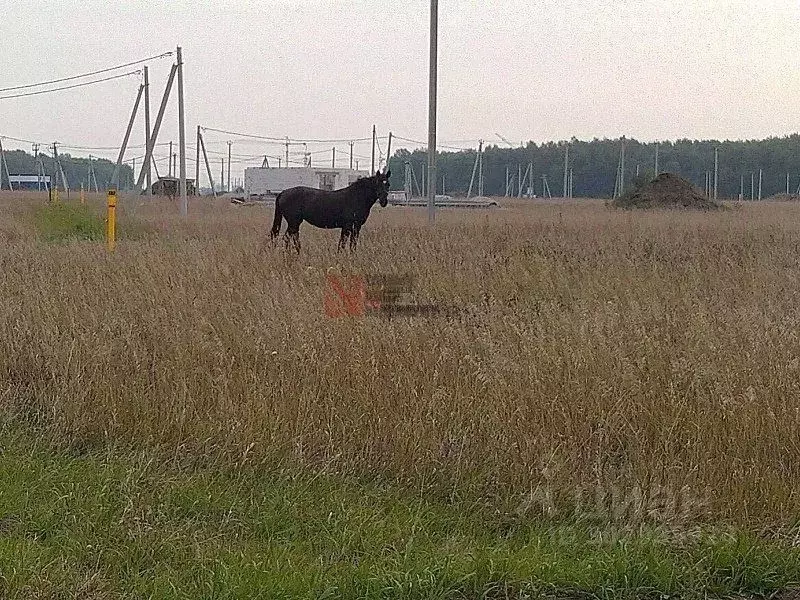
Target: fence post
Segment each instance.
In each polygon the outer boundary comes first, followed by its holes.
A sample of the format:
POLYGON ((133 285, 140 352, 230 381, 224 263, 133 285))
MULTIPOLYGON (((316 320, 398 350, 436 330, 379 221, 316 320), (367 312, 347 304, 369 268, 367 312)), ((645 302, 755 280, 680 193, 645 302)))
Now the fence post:
POLYGON ((115 230, 116 208, 116 190, 110 188, 107 193, 107 227, 106 232, 107 246, 109 251, 114 251, 115 247, 115 230))

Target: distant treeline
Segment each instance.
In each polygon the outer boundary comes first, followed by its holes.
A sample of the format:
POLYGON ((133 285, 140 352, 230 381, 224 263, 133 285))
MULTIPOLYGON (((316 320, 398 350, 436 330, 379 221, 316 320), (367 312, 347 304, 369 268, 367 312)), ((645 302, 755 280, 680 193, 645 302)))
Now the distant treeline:
MULTIPOLYGON (((82 182, 88 190, 89 158, 74 157, 67 153, 59 153, 59 159, 68 182, 70 189, 79 189, 82 182)), ((36 159, 34 155, 21 150, 5 151, 9 174, 14 175, 37 175, 36 159)), ((98 186, 102 190, 109 185, 116 164, 106 159, 92 158, 93 166, 98 186)), ((130 165, 122 164, 120 174, 120 189, 127 189, 133 186, 133 172, 130 165)), ((45 172, 54 182, 55 162, 50 156, 40 155, 43 161, 45 172)), ((8 189, 8 182, 4 173, 2 179, 4 189, 8 189)))
MULTIPOLYGON (((704 189, 706 171, 714 172, 714 149, 719 148, 719 197, 724 198, 737 198, 743 176, 745 198, 750 198, 751 173, 758 196, 759 169, 762 169, 762 198, 786 191, 786 176, 790 174, 790 192, 795 193, 800 183, 800 135, 795 134, 788 137, 749 141, 701 141, 685 139, 659 143, 659 171, 676 173, 704 189)), ((544 196, 542 175, 546 176, 553 197, 562 195, 566 141, 550 142, 540 145, 530 142, 524 147, 512 148, 495 145, 485 146, 483 158, 484 195, 504 196, 507 166, 516 180, 519 165, 524 173, 529 163, 533 162, 535 195, 544 196)), ((573 196, 579 197, 609 198, 613 195, 621 144, 621 139, 597 139, 587 142, 573 138, 569 143, 570 165, 573 171, 573 196)), ((476 154, 474 150, 438 153, 437 162, 437 190, 441 194, 443 174, 446 193, 454 195, 467 194, 476 154)), ((627 190, 654 175, 656 143, 643 144, 633 139, 625 139, 625 181, 627 190)), ((392 189, 402 189, 404 185, 404 163, 409 160, 418 182, 421 178, 423 163, 427 167, 427 155, 425 150, 410 151, 402 149, 394 153, 390 161, 392 189)), ((477 175, 472 194, 477 194, 477 175)))

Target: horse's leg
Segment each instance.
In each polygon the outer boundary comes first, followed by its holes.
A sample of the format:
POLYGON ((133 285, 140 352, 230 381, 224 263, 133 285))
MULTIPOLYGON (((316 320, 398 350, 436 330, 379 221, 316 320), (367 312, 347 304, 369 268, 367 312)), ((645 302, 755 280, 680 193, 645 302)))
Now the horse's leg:
POLYGON ((296 223, 290 222, 289 221, 286 234, 287 238, 286 246, 288 250, 288 242, 290 238, 293 243, 294 247, 298 254, 300 253, 300 249, 301 247, 299 237, 299 229, 300 223, 298 222, 296 223))
POLYGON ((347 242, 347 238, 351 235, 349 224, 342 227, 337 253, 343 250, 347 242))
POLYGON ((354 224, 351 231, 350 240, 350 248, 351 252, 354 252, 356 248, 361 226, 357 224, 354 224))

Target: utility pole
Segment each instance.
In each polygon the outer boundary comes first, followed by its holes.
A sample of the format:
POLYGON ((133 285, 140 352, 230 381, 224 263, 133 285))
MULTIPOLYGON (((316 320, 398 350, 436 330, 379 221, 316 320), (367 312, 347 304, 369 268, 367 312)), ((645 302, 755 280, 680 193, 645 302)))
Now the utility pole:
POLYGON ((789 195, 790 185, 790 175, 791 174, 787 173, 786 180, 786 195, 789 195))
POLYGON ((755 195, 754 178, 754 174, 755 173, 751 172, 751 201, 755 200, 755 195))
POLYGON ((758 195, 758 200, 761 201, 762 199, 762 187, 763 173, 763 169, 759 168, 759 174, 758 195))
POLYGON ((371 163, 371 167, 370 176, 374 175, 375 169, 375 157, 376 135, 376 127, 377 126, 373 125, 372 136, 372 146, 371 163))
POLYGON ((565 160, 564 164, 563 185, 562 189, 563 191, 562 196, 567 199, 568 195, 568 182, 569 160, 569 144, 567 144, 565 148, 565 160))
MULTIPOLYGON (((159 110, 156 119, 152 133, 151 132, 150 149, 146 152, 145 161, 148 164, 152 159, 152 155, 153 151, 164 115, 171 90, 178 68, 178 64, 173 64, 171 68, 170 73, 159 110)), ((143 164, 135 186, 137 192, 140 190, 145 178, 145 169, 143 164)))
POLYGON ((52 146, 53 150, 53 160, 54 164, 53 168, 54 174, 54 182, 51 186, 51 189, 55 190, 56 197, 57 196, 59 176, 57 147, 58 143, 54 141, 52 146))
POLYGON ((169 143, 168 170, 168 176, 171 177, 173 176, 173 143, 171 140, 169 143))
POLYGON ((715 202, 718 198, 718 148, 715 148, 715 155, 714 178, 714 189, 713 193, 715 202))
POLYGON ((352 140, 350 143, 349 141, 350 151, 350 158, 349 165, 350 170, 353 170, 353 151, 354 143, 352 140))
POLYGON ((477 172, 480 155, 481 146, 479 141, 479 146, 476 155, 471 176, 470 182, 467 193, 467 199, 471 198, 471 194, 476 173, 477 172))
POLYGON ((200 173, 200 140, 201 134, 200 129, 200 125, 197 126, 196 149, 196 158, 195 181, 195 197, 200 195, 199 189, 200 189, 199 179, 200 173))
POLYGON ((388 171, 389 169, 389 161, 391 157, 391 151, 392 141, 393 135, 391 131, 389 133, 387 150, 386 161, 385 170, 388 171))
POLYGON ((741 175, 740 176, 740 189, 739 200, 742 201, 744 197, 744 178, 743 174, 741 175))
POLYGON ((429 78, 429 118, 428 153, 428 205, 429 223, 433 223, 435 219, 436 159, 436 129, 437 99, 437 79, 438 29, 438 0, 431 0, 430 17, 430 52, 429 67, 430 71, 429 78))
POLYGON ((142 83, 139 87, 138 92, 125 134, 112 177, 112 185, 120 186, 120 171, 124 154, 128 143, 138 109, 144 90, 144 86, 142 83))
POLYGON ((482 146, 483 140, 479 140, 479 151, 478 156, 479 160, 478 167, 478 194, 481 198, 484 194, 484 187, 483 168, 482 170, 483 162, 483 151, 482 146))
POLYGON ((509 196, 509 168, 510 167, 506 166, 505 181, 505 192, 504 196, 507 197, 509 196))
POLYGON ((287 135, 285 145, 285 154, 286 168, 288 168, 289 164, 289 139, 287 135))
MULTIPOLYGON (((145 116, 145 152, 151 150, 150 145, 151 130, 150 129, 150 111, 149 88, 149 71, 147 66, 144 66, 144 98, 145 104, 144 108, 145 116)), ((146 175, 146 183, 147 189, 146 193, 148 196, 152 196, 152 178, 150 161, 145 161, 146 175)))
POLYGON ((186 179, 186 155, 185 132, 184 107, 183 63, 181 47, 177 47, 178 79, 178 110, 179 132, 180 172, 180 187, 181 205, 180 212, 182 216, 187 216, 188 212, 188 203, 186 179))
POLYGON ((231 152, 232 142, 228 140, 228 150, 227 185, 227 192, 231 192, 231 152))
POLYGON ((659 174, 659 148, 660 144, 658 143, 656 144, 655 157, 655 176, 656 178, 659 174))
POLYGON ((221 157, 221 172, 220 187, 220 191, 223 192, 225 191, 225 159, 221 157))
MULTIPOLYGON (((202 151, 210 186, 213 194, 214 198, 216 198, 216 191, 214 185, 211 169, 203 139, 201 134, 199 141, 202 151)), ((199 187, 199 180, 198 185, 199 187)))
POLYGON ((5 158, 5 153, 2 144, 2 138, 0 138, 0 190, 2 190, 2 169, 5 168, 7 179, 8 177, 9 189, 11 191, 13 191, 13 186, 10 179, 10 176, 5 158))
POLYGON ((517 193, 518 198, 521 198, 522 194, 522 188, 523 178, 521 168, 521 164, 518 163, 518 175, 517 179, 518 195, 517 193))

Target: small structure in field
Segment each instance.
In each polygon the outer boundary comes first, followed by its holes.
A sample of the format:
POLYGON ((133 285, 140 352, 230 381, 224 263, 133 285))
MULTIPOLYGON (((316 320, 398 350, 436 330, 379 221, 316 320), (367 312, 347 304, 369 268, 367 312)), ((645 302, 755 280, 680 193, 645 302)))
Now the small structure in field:
POLYGON ((688 181, 672 173, 663 173, 634 191, 616 199, 612 203, 612 207, 626 209, 660 209, 673 208, 703 210, 715 210, 723 208, 722 204, 716 202, 705 196, 702 192, 688 181))
MULTIPOLYGON (((180 179, 176 177, 165 176, 160 178, 151 185, 152 195, 175 197, 180 194, 180 179)), ((188 197, 195 194, 194 180, 187 178, 186 183, 188 197)))
POLYGON ((302 186, 331 191, 345 188, 360 178, 370 176, 369 171, 340 168, 302 167, 279 168, 272 167, 250 167, 245 169, 244 199, 257 198, 263 199, 272 198, 284 190, 298 186, 302 186))
POLYGON ((24 190, 28 191, 49 189, 50 185, 50 175, 22 174, 16 175, 9 175, 8 181, 14 190, 24 190))

